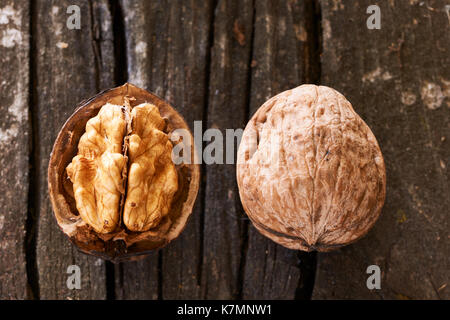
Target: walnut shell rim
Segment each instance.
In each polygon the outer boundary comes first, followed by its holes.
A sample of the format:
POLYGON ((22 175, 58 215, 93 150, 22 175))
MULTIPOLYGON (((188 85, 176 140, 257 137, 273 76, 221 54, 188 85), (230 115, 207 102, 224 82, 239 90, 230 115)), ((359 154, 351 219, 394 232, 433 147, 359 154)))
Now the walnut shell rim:
POLYGON ((159 97, 131 84, 127 83, 118 87, 105 90, 90 98, 81 102, 62 127, 55 141, 50 157, 48 169, 48 180, 49 194, 55 218, 59 227, 81 252, 115 262, 134 260, 155 250, 163 247, 180 235, 187 223, 193 209, 199 188, 200 178, 200 166, 193 161, 196 150, 193 138, 189 128, 182 116, 168 103, 159 97), (86 122, 98 113, 101 107, 108 102, 122 106, 125 95, 136 99, 132 105, 134 106, 144 102, 149 102, 158 107, 162 117, 167 119, 168 133, 176 129, 185 129, 190 135, 192 160, 190 164, 177 165, 180 188, 172 204, 170 212, 157 228, 144 232, 123 232, 112 235, 99 235, 83 222, 76 209, 73 199, 67 190, 65 169, 77 152, 78 142, 85 129, 86 122))
POLYGON ((281 245, 291 249, 307 251, 330 251, 357 241, 371 229, 380 215, 386 197, 386 176, 384 159, 377 141, 372 131, 354 110, 350 103, 340 92, 326 86, 302 85, 296 88, 282 92, 266 101, 256 112, 246 126, 238 152, 236 176, 242 205, 249 218, 260 233, 281 245), (276 152, 278 162, 274 163, 268 150, 276 152), (273 140, 279 144, 272 144, 273 140))

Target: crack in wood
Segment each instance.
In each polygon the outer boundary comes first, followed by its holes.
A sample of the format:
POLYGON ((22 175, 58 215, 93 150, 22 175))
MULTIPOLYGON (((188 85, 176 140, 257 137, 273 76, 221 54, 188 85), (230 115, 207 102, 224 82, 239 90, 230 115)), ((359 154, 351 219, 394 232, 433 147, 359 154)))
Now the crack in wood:
POLYGON ((128 78, 128 74, 126 42, 124 23, 124 19, 123 10, 119 1, 115 0, 109 0, 109 9, 111 13, 112 19, 113 36, 114 52, 114 81, 117 86, 124 84, 128 78))
POLYGON ((34 32, 37 21, 36 17, 37 13, 35 9, 35 4, 32 0, 30 3, 29 31, 30 35, 29 40, 30 51, 29 56, 29 102, 30 125, 31 133, 29 139, 29 150, 30 154, 29 161, 29 183, 28 206, 28 214, 26 222, 26 230, 24 248, 26 259, 26 268, 28 283, 28 299, 34 299, 38 300, 40 298, 39 287, 39 276, 36 255, 37 249, 37 232, 39 216, 39 189, 38 187, 40 154, 38 146, 39 140, 39 122, 34 107, 37 102, 37 97, 36 90, 37 82, 36 67, 34 59, 37 50, 34 37, 34 32))
MULTIPOLYGON (((254 42, 255 32, 256 4, 254 0, 252 2, 252 11, 253 9, 251 27, 252 27, 250 39, 250 52, 248 62, 247 82, 246 105, 244 118, 247 123, 250 119, 250 107, 251 99, 252 77, 252 64, 254 53, 254 48, 255 44, 254 42)), ((249 242, 248 239, 249 219, 247 219, 242 221, 241 244, 241 257, 239 265, 238 284, 238 288, 237 299, 241 300, 243 297, 244 283, 247 254, 249 242)), ((240 201, 239 194, 235 195, 239 204, 238 207, 242 216, 245 216, 245 212, 240 201)))
MULTIPOLYGON (((214 42, 214 34, 215 14, 218 2, 218 0, 214 0, 211 6, 209 26, 209 31, 207 43, 208 52, 205 66, 204 101, 202 117, 202 123, 208 123, 208 109, 210 90, 209 92, 210 83, 211 63, 212 49, 214 42)), ((199 256, 197 268, 197 285, 201 286, 203 268, 204 238, 204 225, 205 217, 204 215, 206 203, 206 164, 202 162, 201 167, 201 177, 200 208, 200 229, 199 256)), ((205 146, 205 142, 202 141, 202 151, 205 146)), ((201 150, 198 150, 199 154, 198 156, 202 158, 201 150)))

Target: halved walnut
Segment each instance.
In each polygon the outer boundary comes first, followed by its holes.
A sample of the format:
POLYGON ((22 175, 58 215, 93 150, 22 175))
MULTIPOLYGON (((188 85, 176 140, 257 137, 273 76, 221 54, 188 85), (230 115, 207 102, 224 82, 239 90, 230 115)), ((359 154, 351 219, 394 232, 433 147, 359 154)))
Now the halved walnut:
POLYGON ((76 206, 82 219, 98 233, 109 233, 114 231, 119 227, 121 208, 120 200, 125 194, 124 183, 127 179, 127 192, 123 215, 123 223, 131 231, 146 231, 158 225, 162 218, 169 212, 173 197, 178 188, 178 181, 177 172, 171 158, 172 144, 164 132, 165 122, 156 106, 148 103, 143 103, 133 108, 129 105, 127 97, 124 107, 108 103, 104 105, 97 116, 89 120, 86 125, 86 131, 81 138, 78 147, 78 154, 67 167, 67 175, 72 182, 76 206), (131 128, 131 134, 127 135, 127 128, 131 128), (125 154, 128 149, 129 163, 125 154))
POLYGON ((170 104, 153 94, 127 83, 119 87, 109 89, 81 103, 61 129, 52 149, 48 171, 49 194, 56 220, 60 228, 77 247, 83 252, 116 262, 136 259, 156 249, 164 246, 179 236, 191 215, 199 187, 200 166, 194 162, 195 148, 194 140, 185 121, 170 104), (175 130, 187 131, 190 135, 172 143, 188 148, 191 158, 175 166, 171 160, 172 142, 167 138, 172 136, 175 130))

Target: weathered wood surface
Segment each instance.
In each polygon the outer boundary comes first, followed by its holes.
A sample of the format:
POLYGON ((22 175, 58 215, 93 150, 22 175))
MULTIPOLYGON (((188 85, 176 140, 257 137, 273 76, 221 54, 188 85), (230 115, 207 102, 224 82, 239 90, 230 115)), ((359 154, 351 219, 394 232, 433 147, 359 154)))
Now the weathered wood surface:
MULTIPOLYGON (((222 140, 224 149, 221 155, 216 154, 219 163, 211 164, 205 163, 205 172, 206 189, 204 197, 204 209, 203 244, 204 250, 201 281, 204 299, 227 299, 240 298, 242 291, 243 261, 245 261, 245 236, 247 225, 246 220, 239 198, 236 180, 235 164, 227 164, 227 159, 234 161, 235 157, 235 150, 226 150, 225 138, 227 133, 225 129, 239 129, 245 127, 248 105, 248 92, 253 26, 253 4, 251 0, 236 2, 218 1, 215 11, 211 63, 209 78, 209 100, 206 120, 206 127, 220 130, 224 138, 222 140)), ((204 157, 204 162, 209 161, 204 157)))
POLYGON ((10 1, 0 0, 0 7, 0 139, 0 280, 0 299, 27 299, 26 255, 25 257, 26 226, 28 205, 29 168, 30 134, 28 103, 29 99, 29 5, 28 1, 10 1), (6 72, 2 70, 14 70, 14 72, 6 72))
POLYGON ((450 102, 449 98, 450 60, 449 16, 445 6, 449 1, 378 1, 381 11, 381 30, 367 30, 365 9, 374 1, 360 1, 356 4, 345 1, 322 1, 323 52, 322 59, 322 83, 333 87, 345 94, 355 109, 372 129, 378 140, 385 159, 387 171, 387 193, 386 202, 380 218, 368 236, 355 244, 329 254, 319 254, 316 280, 313 298, 318 299, 450 299, 450 293, 448 273, 450 269, 448 229, 450 201, 449 183, 450 149, 450 102), (381 290, 369 290, 366 285, 367 278, 366 269, 370 265, 378 265, 382 270, 381 290))
POLYGON ((369 299, 448 298, 448 232, 450 135, 449 116, 449 14, 444 0, 380 2, 382 30, 367 30, 366 25, 368 1, 261 0, 113 1, 22 1, 0 0, 0 111, 7 115, 0 118, 0 298, 83 299, 296 299, 364 298, 369 299), (79 102, 103 89, 119 85, 126 81, 154 92, 174 105, 194 131, 194 121, 203 121, 203 129, 218 128, 225 137, 225 129, 243 128, 250 117, 267 98, 303 83, 320 83, 334 87, 346 95, 377 136, 386 161, 388 182, 386 205, 379 221, 369 235, 357 243, 333 253, 319 254, 316 270, 316 255, 287 250, 260 235, 247 220, 239 201, 234 164, 203 164, 203 180, 193 215, 181 236, 166 247, 141 260, 115 265, 78 253, 57 227, 48 197, 47 168, 50 151, 58 131, 79 102), (382 269, 381 290, 368 290, 366 268, 374 263, 382 269), (81 8, 81 30, 69 30, 66 26, 68 6, 76 4, 81 8), (79 265, 82 277, 81 290, 69 290, 66 285, 69 265, 79 265))
POLYGON ((79 253, 69 242, 57 226, 48 196, 47 183, 47 170, 50 152, 57 134, 61 127, 80 101, 93 95, 103 88, 113 86, 113 73, 110 67, 113 63, 111 19, 106 1, 34 1, 32 27, 34 76, 31 111, 33 115, 35 155, 34 153, 36 179, 32 191, 34 199, 32 205, 38 212, 36 251, 36 266, 39 285, 37 294, 40 299, 106 299, 105 263, 101 260, 79 253), (71 30, 66 27, 66 21, 69 16, 66 12, 68 5, 77 4, 81 10, 81 30, 71 30), (81 290, 69 290, 66 283, 68 277, 67 268, 71 265, 80 266, 81 276, 81 290), (103 66, 109 67, 103 70, 103 66))

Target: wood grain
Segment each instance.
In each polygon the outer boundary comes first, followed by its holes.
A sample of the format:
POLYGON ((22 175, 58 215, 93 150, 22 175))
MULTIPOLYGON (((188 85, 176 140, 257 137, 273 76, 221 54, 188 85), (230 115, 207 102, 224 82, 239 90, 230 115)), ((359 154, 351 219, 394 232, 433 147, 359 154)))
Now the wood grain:
POLYGON ((30 128, 29 119, 29 10, 29 1, 13 1, 0 0, 0 15, 2 19, 0 26, 0 68, 1 72, 0 89, 0 148, 0 280, 0 299, 27 299, 27 282, 25 250, 27 211, 28 211, 29 175, 30 128))
POLYGON ((366 26, 366 9, 373 1, 363 1, 350 5, 346 2, 321 1, 323 37, 322 83, 333 87, 345 95, 376 135, 385 158, 387 173, 387 198, 380 219, 365 238, 353 245, 329 254, 320 254, 313 298, 318 299, 448 299, 450 294, 448 286, 448 209, 450 205, 449 188, 450 132, 449 67, 450 63, 449 20, 445 7, 447 1, 387 1, 378 3, 381 11, 381 30, 368 30, 366 26), (369 290, 366 285, 367 277, 366 270, 369 265, 378 265, 381 269, 381 290, 369 290))
POLYGON ((109 67, 108 57, 114 57, 111 44, 112 31, 108 23, 111 19, 106 1, 36 1, 33 14, 34 21, 33 26, 34 67, 34 101, 32 106, 36 151, 36 181, 32 191, 36 194, 34 204, 38 209, 38 229, 36 253, 39 284, 39 294, 41 299, 106 299, 105 262, 99 259, 81 254, 70 243, 58 228, 52 212, 47 189, 47 169, 50 152, 58 131, 80 101, 93 95, 103 88, 112 86, 113 74, 109 67), (69 30, 66 26, 66 20, 69 16, 66 12, 68 6, 73 4, 79 5, 81 16, 81 30, 69 30), (78 265, 81 271, 81 290, 69 290, 66 285, 68 276, 67 269, 71 265, 78 265))
MULTIPOLYGON (((235 161, 237 147, 233 150, 224 151, 222 155, 218 157, 219 163, 209 164, 205 163, 206 185, 205 193, 203 254, 202 277, 202 296, 207 299, 234 299, 239 297, 242 285, 241 265, 243 257, 245 219, 239 197, 236 181, 236 174, 235 165, 226 163, 227 158, 235 161)), ((225 149, 226 129, 241 129, 245 126, 248 106, 248 90, 253 28, 253 1, 219 1, 215 13, 213 43, 212 47, 208 111, 206 124, 204 130, 210 128, 219 130, 223 136, 222 142, 225 149)), ((209 160, 204 156, 204 161, 209 160)), ((209 145, 211 141, 205 143, 209 145)))

